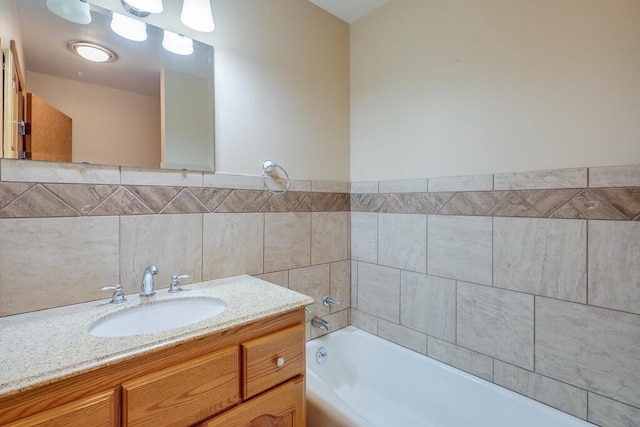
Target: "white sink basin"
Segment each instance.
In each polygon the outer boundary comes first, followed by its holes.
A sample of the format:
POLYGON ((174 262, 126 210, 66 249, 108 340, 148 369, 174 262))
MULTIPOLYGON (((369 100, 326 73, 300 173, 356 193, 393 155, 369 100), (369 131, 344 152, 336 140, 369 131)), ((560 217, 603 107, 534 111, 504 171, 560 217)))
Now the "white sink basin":
POLYGON ((89 332, 92 336, 105 337, 122 337, 161 332, 181 327, 211 318, 225 311, 227 307, 226 303, 218 299, 210 298, 194 298, 190 299, 177 299, 142 305, 119 312, 97 322, 90 327, 89 332))

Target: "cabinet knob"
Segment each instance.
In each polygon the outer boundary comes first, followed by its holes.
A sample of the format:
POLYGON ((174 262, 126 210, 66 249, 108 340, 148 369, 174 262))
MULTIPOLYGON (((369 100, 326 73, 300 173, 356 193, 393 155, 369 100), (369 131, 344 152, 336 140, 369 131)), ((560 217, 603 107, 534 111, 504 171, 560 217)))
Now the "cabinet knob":
POLYGON ((282 368, 285 364, 285 359, 282 357, 278 357, 276 363, 277 368, 282 368))

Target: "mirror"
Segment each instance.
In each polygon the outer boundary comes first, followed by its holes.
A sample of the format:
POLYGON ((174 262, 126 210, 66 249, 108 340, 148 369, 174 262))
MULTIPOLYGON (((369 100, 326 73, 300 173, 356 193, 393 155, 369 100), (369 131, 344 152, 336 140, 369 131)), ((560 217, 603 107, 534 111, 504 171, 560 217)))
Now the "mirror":
MULTIPOLYGON (((71 119, 71 161, 128 166, 214 171, 214 96, 213 91, 214 55, 212 46, 194 40, 192 55, 181 55, 169 52, 162 47, 163 30, 147 23, 147 40, 133 42, 111 31, 112 12, 94 4, 90 5, 92 22, 86 25, 77 24, 55 15, 48 9, 44 0, 1 0, 15 2, 22 34, 19 49, 24 52, 21 65, 27 93, 32 93, 34 107, 41 100, 71 119), (102 63, 89 62, 74 53, 66 45, 71 41, 89 41, 109 48, 117 57, 114 61, 102 63)), ((55 127, 49 115, 40 120, 33 109, 32 138, 41 137, 52 142, 50 134, 55 127), (36 132, 36 127, 43 122, 45 131, 36 132)), ((121 8, 118 13, 132 17, 121 8)), ((24 113, 28 123, 30 114, 24 113)))

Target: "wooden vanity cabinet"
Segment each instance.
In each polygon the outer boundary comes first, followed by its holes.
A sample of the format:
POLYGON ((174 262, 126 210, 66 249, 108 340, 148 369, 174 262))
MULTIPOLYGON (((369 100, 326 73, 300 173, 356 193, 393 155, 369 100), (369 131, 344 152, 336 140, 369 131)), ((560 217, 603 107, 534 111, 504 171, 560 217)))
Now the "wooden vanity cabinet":
POLYGON ((193 426, 306 427, 304 310, 302 308, 228 331, 210 335, 168 348, 153 351, 115 364, 0 399, 0 425, 15 427, 76 427, 193 426))

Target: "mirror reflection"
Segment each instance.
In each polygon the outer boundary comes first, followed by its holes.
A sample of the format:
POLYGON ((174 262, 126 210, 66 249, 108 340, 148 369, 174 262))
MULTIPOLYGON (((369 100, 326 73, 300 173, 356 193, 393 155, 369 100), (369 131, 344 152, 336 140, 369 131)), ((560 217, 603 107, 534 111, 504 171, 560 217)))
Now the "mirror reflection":
POLYGON ((113 21, 113 12, 90 4, 90 24, 80 24, 54 14, 43 0, 0 0, 4 2, 15 1, 22 38, 4 52, 5 67, 10 64, 15 73, 5 73, 5 87, 15 88, 16 99, 9 103, 5 91, 4 110, 5 124, 3 156, 39 160, 83 162, 132 166, 213 171, 214 142, 213 47, 170 33, 179 44, 172 48, 163 30, 149 24, 140 26, 142 21, 122 22, 122 18, 132 19, 123 8, 113 21), (95 43, 103 51, 89 52, 107 61, 94 62, 77 55, 89 49, 83 42, 95 43), (126 38, 113 31, 125 27, 135 32, 126 38), (21 121, 28 123, 25 137, 19 135, 21 121), (146 37, 143 41, 141 32, 146 30, 146 37))

